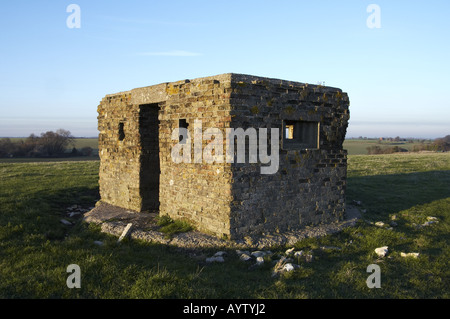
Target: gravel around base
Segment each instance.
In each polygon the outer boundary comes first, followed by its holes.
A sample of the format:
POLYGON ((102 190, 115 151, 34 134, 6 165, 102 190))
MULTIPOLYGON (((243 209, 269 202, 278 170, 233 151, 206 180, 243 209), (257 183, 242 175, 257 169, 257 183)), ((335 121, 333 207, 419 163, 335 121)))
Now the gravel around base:
POLYGON ((84 220, 89 223, 101 224, 101 231, 119 237, 129 223, 133 224, 129 235, 132 239, 136 239, 170 245, 185 248, 257 248, 259 249, 282 245, 292 245, 303 238, 324 236, 330 234, 338 232, 347 227, 352 227, 361 216, 359 210, 352 206, 347 206, 345 220, 339 222, 314 226, 308 226, 298 230, 285 232, 281 234, 264 234, 257 237, 248 237, 238 240, 225 240, 196 231, 174 234, 169 236, 157 230, 160 228, 156 225, 157 212, 144 212, 138 213, 104 203, 99 202, 96 207, 84 215, 84 220))

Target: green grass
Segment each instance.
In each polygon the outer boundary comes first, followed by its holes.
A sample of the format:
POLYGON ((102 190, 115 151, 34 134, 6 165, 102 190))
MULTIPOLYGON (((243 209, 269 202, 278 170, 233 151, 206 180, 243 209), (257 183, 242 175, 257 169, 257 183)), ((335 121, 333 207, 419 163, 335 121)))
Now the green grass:
MULTIPOLYGON (((80 149, 84 147, 90 147, 94 149, 98 149, 98 139, 96 138, 75 138, 74 141, 75 145, 74 146, 78 149, 80 149)), ((26 140, 26 138, 14 137, 9 139, 13 142, 18 142, 24 140, 26 140)))
POLYGON ((187 221, 181 220, 174 220, 168 216, 166 215, 162 215, 164 216, 158 216, 157 219, 157 225, 160 226, 159 231, 165 234, 169 238, 173 235, 182 232, 188 232, 194 229, 192 225, 190 225, 187 221))
MULTIPOLYGON (((448 269, 450 220, 450 154, 399 154, 376 156, 349 156, 348 185, 347 193, 348 201, 359 200, 367 211, 355 227, 346 229, 340 233, 319 238, 309 238, 296 243, 296 248, 311 252, 314 256, 313 263, 300 262, 301 268, 276 278, 271 276, 272 267, 268 259, 261 268, 252 269, 238 258, 233 250, 229 250, 225 263, 205 264, 204 260, 218 250, 208 249, 195 251, 129 239, 117 244, 117 238, 100 232, 100 227, 73 220, 75 226, 69 227, 59 223, 65 208, 74 204, 93 206, 98 198, 98 161, 72 162, 0 163, 0 298, 449 298, 450 273, 448 269), (369 289, 366 284, 368 265, 374 263, 381 267, 381 289, 369 289), (78 264, 81 269, 81 289, 68 289, 66 267, 71 264, 78 264), (399 225, 392 230, 375 226, 369 222, 382 221, 388 224, 394 214, 399 225), (373 249, 389 245, 389 256, 379 260, 373 249), (438 217, 439 223, 419 229, 415 225, 425 222, 428 216, 438 217), (420 252, 419 258, 415 259, 401 257, 400 252, 420 252), (320 246, 337 246, 342 250, 321 250, 320 246), (96 239, 105 242, 102 246, 94 245, 96 239)), ((283 252, 286 247, 272 247, 272 252, 283 252)))
POLYGON ((84 147, 90 147, 94 149, 98 149, 98 139, 96 138, 76 138, 75 141, 75 147, 78 149, 80 149, 84 147))
POLYGON ((73 162, 94 161, 99 161, 99 157, 97 156, 82 156, 78 157, 72 157, 50 158, 0 158, 0 163, 39 163, 60 162, 73 162))

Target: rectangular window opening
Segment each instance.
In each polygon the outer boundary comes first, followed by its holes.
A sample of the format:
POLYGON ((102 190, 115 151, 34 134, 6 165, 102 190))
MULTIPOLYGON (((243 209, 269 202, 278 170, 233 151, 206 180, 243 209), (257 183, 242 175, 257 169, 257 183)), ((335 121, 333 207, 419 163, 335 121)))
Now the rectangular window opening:
MULTIPOLYGON (((179 119, 178 128, 186 129, 187 130, 189 125, 186 119, 179 119)), ((182 144, 186 144, 187 136, 187 132, 186 130, 185 135, 181 134, 181 132, 179 132, 179 143, 182 144)))
POLYGON ((123 141, 125 139, 124 124, 125 123, 121 122, 119 124, 119 141, 123 141))
POLYGON ((283 123, 283 149, 288 150, 316 149, 320 148, 319 147, 319 122, 307 121, 302 121, 285 120, 283 123))

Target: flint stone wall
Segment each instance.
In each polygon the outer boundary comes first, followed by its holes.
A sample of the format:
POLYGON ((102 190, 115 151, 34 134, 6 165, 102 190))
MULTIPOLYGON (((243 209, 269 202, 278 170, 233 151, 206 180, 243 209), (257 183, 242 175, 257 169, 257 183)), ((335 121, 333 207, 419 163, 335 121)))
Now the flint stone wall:
MULTIPOLYGON (((348 96, 339 89, 273 79, 237 74, 224 74, 211 77, 161 84, 105 96, 98 107, 100 168, 100 195, 103 202, 134 211, 157 210, 162 215, 168 215, 175 219, 187 219, 201 231, 231 238, 237 238, 264 232, 284 231, 308 225, 342 220, 345 209, 345 198, 347 154, 342 148, 349 117, 348 107, 349 103, 348 96), (178 140, 172 140, 172 131, 178 127, 180 118, 186 121, 191 137, 191 148, 194 152, 194 120, 201 120, 203 133, 207 128, 218 128, 226 138, 226 128, 269 128, 280 128, 279 168, 276 174, 267 175, 261 174, 261 163, 193 163, 174 163, 171 157, 171 150, 178 140), (319 149, 283 149, 283 130, 285 121, 302 121, 318 123, 319 149)), ((202 149, 211 141, 203 140, 202 149)))

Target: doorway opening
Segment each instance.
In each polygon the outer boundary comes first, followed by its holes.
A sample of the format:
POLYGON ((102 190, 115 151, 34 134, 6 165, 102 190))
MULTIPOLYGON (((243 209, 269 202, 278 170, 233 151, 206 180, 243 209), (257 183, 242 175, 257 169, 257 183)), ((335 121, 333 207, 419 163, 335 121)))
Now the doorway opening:
POLYGON ((140 143, 142 148, 140 160, 140 194, 142 201, 142 210, 144 211, 159 210, 159 195, 160 173, 159 142, 159 126, 158 113, 163 103, 152 103, 150 104, 144 104, 139 106, 139 123, 140 143))

